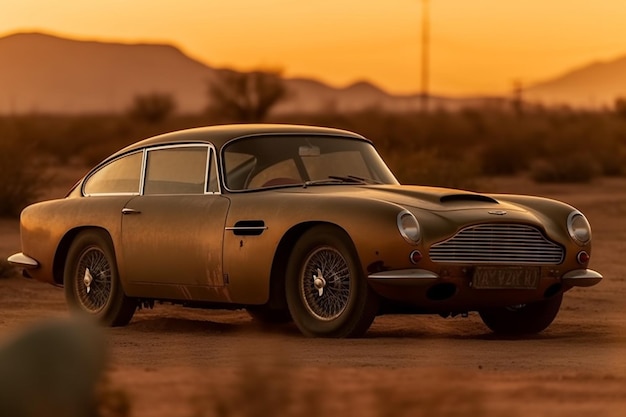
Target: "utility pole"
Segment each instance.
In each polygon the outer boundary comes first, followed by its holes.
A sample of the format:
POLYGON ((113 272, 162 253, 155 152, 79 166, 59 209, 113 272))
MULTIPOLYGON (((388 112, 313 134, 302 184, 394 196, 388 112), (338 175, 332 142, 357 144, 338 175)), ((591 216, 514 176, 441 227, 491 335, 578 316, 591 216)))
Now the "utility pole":
POLYGON ((421 45, 422 49, 421 62, 421 109, 423 113, 428 113, 429 89, 429 41, 430 43, 429 34, 430 25, 429 18, 429 0, 421 0, 422 6, 422 24, 421 45))

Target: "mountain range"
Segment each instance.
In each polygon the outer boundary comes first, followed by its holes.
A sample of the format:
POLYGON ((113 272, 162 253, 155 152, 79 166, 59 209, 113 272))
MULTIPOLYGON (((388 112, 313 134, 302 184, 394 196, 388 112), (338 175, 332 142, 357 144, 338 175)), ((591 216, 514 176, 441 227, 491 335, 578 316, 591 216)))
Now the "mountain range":
MULTIPOLYGON (((208 84, 216 81, 218 70, 186 55, 174 46, 162 44, 130 44, 68 39, 41 33, 17 33, 0 38, 0 114, 49 113, 65 114, 123 112, 130 107, 135 96, 154 92, 172 94, 180 113, 198 113, 208 106, 208 84)), ((277 113, 330 111, 345 112, 376 108, 392 111, 410 111, 420 109, 421 95, 391 95, 369 82, 359 82, 344 88, 335 88, 313 79, 291 78, 284 80, 290 95, 273 110, 277 113)), ((626 57, 612 62, 592 64, 551 80, 524 89, 524 98, 551 104, 569 104, 574 106, 593 107, 610 105, 617 96, 626 96, 626 57)), ((435 96, 429 98, 429 107, 451 110, 494 103, 504 103, 506 98, 486 97, 457 98, 435 96)))

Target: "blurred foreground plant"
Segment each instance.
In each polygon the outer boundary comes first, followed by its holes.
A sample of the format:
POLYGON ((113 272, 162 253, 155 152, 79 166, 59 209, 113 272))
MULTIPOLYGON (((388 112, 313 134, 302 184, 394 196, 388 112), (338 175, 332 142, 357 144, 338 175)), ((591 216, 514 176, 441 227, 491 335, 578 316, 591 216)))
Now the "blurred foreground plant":
POLYGON ((8 278, 13 276, 16 274, 16 270, 5 260, 4 259, 0 259, 0 278, 8 278))
POLYGON ((263 363, 247 360, 242 363, 232 379, 224 375, 216 385, 208 387, 206 396, 196 399, 194 417, 258 417, 275 416, 290 417, 347 416, 372 417, 463 417, 467 416, 480 417, 487 414, 485 393, 478 388, 461 384, 445 370, 420 370, 416 372, 428 377, 400 381, 383 370, 372 371, 365 369, 310 367, 299 367, 276 361, 263 363))

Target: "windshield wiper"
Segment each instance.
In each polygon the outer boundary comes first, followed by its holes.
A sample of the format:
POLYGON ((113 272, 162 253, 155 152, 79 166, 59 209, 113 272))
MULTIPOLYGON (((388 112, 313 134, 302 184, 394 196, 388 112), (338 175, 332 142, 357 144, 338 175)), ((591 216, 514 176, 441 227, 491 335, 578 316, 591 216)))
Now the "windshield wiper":
POLYGON ((382 182, 377 180, 371 179, 373 178, 368 178, 360 177, 352 175, 348 175, 347 178, 349 178, 353 180, 368 184, 382 184, 382 182))

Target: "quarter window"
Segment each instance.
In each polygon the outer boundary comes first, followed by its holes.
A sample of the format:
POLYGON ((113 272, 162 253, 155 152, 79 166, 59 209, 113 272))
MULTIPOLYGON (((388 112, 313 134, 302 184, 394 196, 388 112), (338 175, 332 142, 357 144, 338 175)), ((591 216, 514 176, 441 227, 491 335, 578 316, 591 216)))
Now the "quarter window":
POLYGON ((209 181, 207 191, 210 193, 219 193, 219 187, 217 173, 217 167, 215 161, 215 155, 214 151, 210 151, 209 181))
POLYGON ((106 194, 139 194, 142 159, 142 152, 131 154, 115 160, 102 167, 88 178, 84 186, 83 191, 85 195, 106 194))

